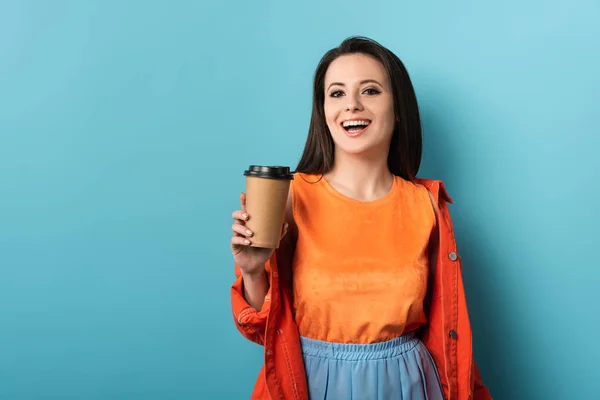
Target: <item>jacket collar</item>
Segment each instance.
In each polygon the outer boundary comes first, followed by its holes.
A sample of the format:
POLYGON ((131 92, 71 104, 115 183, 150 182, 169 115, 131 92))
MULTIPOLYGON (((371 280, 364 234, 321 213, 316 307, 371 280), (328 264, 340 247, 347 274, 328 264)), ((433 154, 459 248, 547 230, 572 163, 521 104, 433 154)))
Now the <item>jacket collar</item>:
POLYGON ((453 203, 451 198, 446 191, 444 183, 440 180, 435 180, 423 178, 417 178, 413 180, 416 183, 422 184, 424 186, 430 191, 438 203, 440 200, 440 198, 446 202, 453 203))

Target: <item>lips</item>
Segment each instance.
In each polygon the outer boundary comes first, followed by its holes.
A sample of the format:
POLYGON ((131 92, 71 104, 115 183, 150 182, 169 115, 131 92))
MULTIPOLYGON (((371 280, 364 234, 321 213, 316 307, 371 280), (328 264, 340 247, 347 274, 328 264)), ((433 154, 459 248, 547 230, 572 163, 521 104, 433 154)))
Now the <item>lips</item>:
POLYGON ((354 119, 350 120, 342 121, 341 125, 345 132, 347 136, 356 137, 362 134, 370 125, 372 121, 368 119, 354 119))

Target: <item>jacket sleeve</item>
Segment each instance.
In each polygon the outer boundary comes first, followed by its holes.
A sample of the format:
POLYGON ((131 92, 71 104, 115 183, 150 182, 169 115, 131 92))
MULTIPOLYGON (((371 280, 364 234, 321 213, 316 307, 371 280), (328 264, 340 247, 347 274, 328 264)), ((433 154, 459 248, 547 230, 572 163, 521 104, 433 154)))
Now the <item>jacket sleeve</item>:
POLYGON ((475 379, 473 396, 473 400, 492 400, 492 398, 488 387, 484 385, 481 376, 479 369, 474 360, 473 365, 475 375, 475 379))
MULTIPOLYGON (((260 345, 264 345, 264 335, 269 311, 271 303, 271 290, 270 286, 261 309, 258 311, 248 304, 244 297, 243 279, 238 265, 235 265, 235 270, 236 280, 231 287, 231 302, 234 321, 237 328, 247 339, 260 345)), ((275 262, 275 251, 270 260, 266 263, 265 268, 270 279, 271 264, 275 262)))

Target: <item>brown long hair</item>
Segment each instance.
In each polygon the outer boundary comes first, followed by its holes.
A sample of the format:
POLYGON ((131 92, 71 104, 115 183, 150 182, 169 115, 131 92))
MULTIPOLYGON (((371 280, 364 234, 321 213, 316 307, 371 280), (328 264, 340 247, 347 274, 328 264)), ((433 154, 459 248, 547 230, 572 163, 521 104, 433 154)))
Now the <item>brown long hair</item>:
POLYGON ((296 171, 309 174, 325 174, 332 168, 334 159, 334 143, 327 125, 324 113, 324 102, 325 98, 324 87, 325 75, 330 64, 340 56, 350 54, 363 54, 378 60, 384 67, 390 79, 392 89, 396 122, 388 156, 388 167, 393 174, 408 180, 415 179, 420 165, 422 154, 422 132, 419 111, 416 97, 413 86, 408 73, 402 61, 392 52, 374 40, 359 36, 354 36, 344 40, 339 46, 330 50, 323 56, 318 65, 314 76, 312 112, 308 135, 304 150, 296 171))

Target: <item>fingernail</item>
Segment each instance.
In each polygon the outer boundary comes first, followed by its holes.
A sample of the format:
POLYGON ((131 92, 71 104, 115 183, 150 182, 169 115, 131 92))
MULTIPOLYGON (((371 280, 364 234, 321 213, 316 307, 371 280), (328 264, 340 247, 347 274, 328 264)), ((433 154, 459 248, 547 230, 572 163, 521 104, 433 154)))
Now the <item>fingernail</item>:
POLYGON ((252 231, 250 230, 246 230, 246 234, 248 235, 252 235, 252 231))
POLYGON ((243 219, 247 219, 248 217, 248 215, 246 214, 244 214, 242 215, 243 219))
POLYGON ((244 240, 245 245, 246 244, 250 244, 250 241, 248 240, 244 240))

